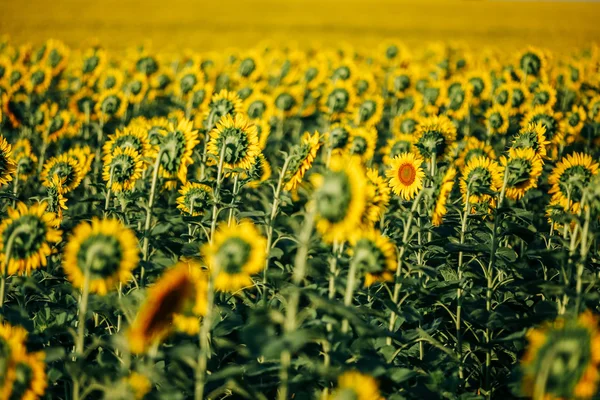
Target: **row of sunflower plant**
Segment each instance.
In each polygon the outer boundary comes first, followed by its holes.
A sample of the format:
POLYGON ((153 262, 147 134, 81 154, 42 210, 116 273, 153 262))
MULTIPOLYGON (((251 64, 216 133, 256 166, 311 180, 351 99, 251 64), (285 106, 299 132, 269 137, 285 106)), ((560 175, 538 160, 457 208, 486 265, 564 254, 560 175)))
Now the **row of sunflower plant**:
POLYGON ((361 399, 478 398, 593 399, 600 379, 599 285, 597 236, 600 211, 600 47, 554 53, 531 47, 516 51, 489 49, 474 51, 461 44, 430 44, 416 49, 391 41, 372 49, 262 44, 253 49, 161 54, 146 46, 111 54, 98 43, 77 52, 52 39, 36 47, 0 42, 0 281, 0 399, 226 399, 361 399))

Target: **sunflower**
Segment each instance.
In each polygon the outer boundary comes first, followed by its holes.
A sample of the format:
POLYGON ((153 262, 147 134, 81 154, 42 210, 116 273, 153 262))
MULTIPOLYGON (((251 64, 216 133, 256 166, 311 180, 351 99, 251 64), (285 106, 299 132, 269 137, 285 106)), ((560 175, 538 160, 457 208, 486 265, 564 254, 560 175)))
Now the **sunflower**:
POLYGON ((131 147, 117 147, 113 153, 104 160, 103 179, 112 191, 116 193, 127 191, 132 191, 138 179, 142 177, 142 173, 144 168, 144 164, 139 153, 131 147))
POLYGON ((252 286, 251 275, 257 274, 264 268, 266 255, 266 240, 252 223, 248 221, 237 222, 233 221, 231 225, 222 224, 216 233, 212 243, 206 244, 202 247, 202 253, 214 276, 214 283, 216 291, 235 292, 245 287, 252 286))
POLYGON ((440 81, 428 81, 425 85, 420 91, 423 104, 422 110, 427 114, 433 116, 437 114, 445 102, 446 98, 444 91, 444 83, 440 81))
POLYGON ((123 116, 128 106, 128 99, 122 92, 117 89, 112 89, 101 92, 95 105, 95 112, 100 115, 108 119, 113 118, 119 118, 123 116))
POLYGON ((475 137, 471 136, 467 138, 465 146, 463 150, 459 154, 455 162, 456 166, 461 170, 472 158, 480 156, 485 156, 492 159, 496 159, 495 153, 492 147, 484 142, 475 137))
POLYGON ((174 94, 179 97, 183 99, 188 99, 191 94, 198 88, 202 86, 204 79, 203 73, 197 68, 191 67, 186 67, 178 73, 174 87, 174 94))
POLYGON ((0 135, 0 187, 4 185, 13 180, 13 175, 15 174, 17 166, 12 156, 12 146, 8 143, 4 137, 0 135))
POLYGON ((56 215, 55 226, 58 227, 63 219, 63 210, 67 210, 68 208, 66 205, 67 200, 64 196, 65 191, 64 186, 65 180, 64 178, 60 179, 58 175, 54 175, 51 180, 51 185, 47 188, 48 202, 48 210, 56 215))
POLYGON ((467 84, 470 90, 471 97, 473 105, 479 105, 483 101, 490 99, 492 91, 492 81, 489 72, 484 70, 473 70, 475 71, 468 72, 465 78, 467 84))
POLYGON ((589 119, 595 122, 600 123, 600 95, 592 98, 587 106, 589 119))
POLYGON ((42 351, 37 353, 30 353, 14 359, 14 379, 10 399, 19 399, 28 400, 39 399, 44 395, 47 385, 47 378, 45 370, 45 356, 42 351))
POLYGON ((443 219, 447 212, 447 204, 454 186, 454 184, 457 172, 453 166, 449 166, 442 179, 439 189, 438 197, 437 197, 432 215, 432 226, 439 226, 443 223, 443 219))
POLYGON ((377 141, 377 131, 375 127, 371 126, 367 127, 362 126, 353 129, 349 138, 348 153, 351 155, 359 157, 362 162, 366 164, 373 158, 374 153, 377 141))
POLYGON ((586 121, 587 117, 585 110, 582 106, 573 106, 569 112, 565 113, 564 119, 560 122, 561 126, 561 131, 565 132, 567 143, 571 143, 576 140, 581 140, 582 138, 581 133, 586 121))
MULTIPOLYGON (((162 176, 167 179, 178 178, 184 185, 187 181, 188 166, 193 163, 192 155, 194 147, 199 143, 197 136, 197 132, 193 130, 192 122, 182 119, 176 126, 170 122, 166 130, 159 130, 160 138, 159 151, 156 157, 160 157, 160 168, 162 172, 162 176)), ((176 182, 167 182, 166 188, 175 188, 176 182)))
POLYGON ((531 123, 522 129, 513 137, 512 148, 517 149, 523 149, 532 148, 540 158, 545 158, 547 153, 547 146, 551 143, 546 140, 545 132, 546 134, 546 128, 539 122, 537 123, 531 123))
POLYGON ((501 158, 501 165, 509 170, 506 171, 507 175, 506 197, 513 200, 518 200, 522 198, 528 190, 537 187, 538 180, 541 175, 543 167, 543 161, 532 148, 526 148, 518 149, 510 148, 508 154, 508 158, 504 157, 501 158))
POLYGON ((19 139, 14 145, 12 152, 16 166, 16 173, 21 181, 25 181, 36 172, 36 166, 38 159, 32 150, 31 145, 28 139, 19 139))
POLYGON ((389 185, 394 193, 405 200, 412 200, 423 186, 423 180, 425 176, 422 166, 424 160, 418 155, 411 152, 405 152, 392 159, 390 167, 386 172, 389 185))
POLYGON ((18 203, 15 208, 8 208, 8 218, 4 219, 0 226, 0 265, 2 272, 11 275, 19 273, 29 275, 31 271, 47 265, 47 256, 52 254, 51 246, 60 242, 62 232, 54 228, 56 225, 54 213, 46 212, 47 204, 41 203, 33 205, 28 208, 24 203, 18 203), (7 256, 9 260, 7 269, 5 260, 7 256))
POLYGON ((129 390, 134 399, 141 400, 151 391, 153 387, 152 383, 147 376, 137 372, 131 372, 127 377, 123 379, 129 390))
POLYGON ((259 155, 260 151, 256 126, 251 123, 248 119, 241 114, 236 114, 234 119, 229 114, 221 119, 210 133, 210 137, 207 148, 208 153, 216 157, 217 159, 223 155, 223 164, 226 168, 233 169, 240 168, 246 170, 250 168, 254 160, 259 155))
POLYGON ((25 78, 25 86, 26 90, 30 93, 42 94, 46 92, 50 85, 52 78, 52 72, 50 69, 39 66, 33 66, 29 71, 27 76, 25 78))
POLYGON ((115 151, 119 148, 123 150, 129 148, 133 150, 143 158, 148 156, 151 152, 152 148, 148 136, 147 129, 140 124, 132 123, 123 129, 117 129, 115 133, 108 136, 108 139, 103 146, 103 151, 104 155, 103 160, 105 162, 112 157, 115 151))
POLYGON ((540 106, 546 106, 551 108, 555 106, 557 100, 556 91, 550 84, 546 83, 540 83, 533 91, 531 95, 530 101, 531 107, 540 106))
POLYGON ((600 166, 590 155, 576 152, 563 157, 556 165, 549 177, 548 182, 551 186, 549 192, 552 196, 552 200, 560 203, 564 208, 568 208, 580 202, 582 198, 583 190, 590 182, 592 177, 598 173, 600 166))
POLYGON ((120 90, 123 85, 124 80, 124 76, 123 72, 119 69, 115 68, 110 68, 103 71, 96 83, 97 88, 100 93, 107 91, 114 90, 120 90))
POLYGON ((524 83, 514 82, 510 82, 502 86, 506 88, 508 95, 508 100, 507 105, 510 111, 509 110, 510 115, 516 115, 524 113, 528 108, 529 99, 531 95, 530 91, 524 83))
POLYGON ((58 141, 59 139, 73 137, 78 132, 78 127, 71 124, 72 120, 72 116, 67 110, 62 110, 57 112, 49 119, 47 124, 45 128, 45 135, 47 135, 47 139, 50 143, 58 141))
POLYGON ((9 399, 16 376, 16 362, 26 357, 26 350, 25 343, 28 335, 26 330, 19 326, 12 326, 5 322, 0 322, 0 399, 9 399))
POLYGON ((262 77, 264 70, 264 57, 256 51, 251 51, 240 56, 233 65, 234 71, 234 78, 238 81, 242 82, 247 81, 259 81, 262 77))
POLYGON ((339 375, 337 389, 332 394, 330 400, 343 400, 347 399, 366 400, 384 400, 380 393, 378 382, 371 376, 355 371, 349 371, 339 375))
POLYGON ((303 97, 304 91, 298 86, 290 86, 286 87, 279 87, 273 94, 273 102, 276 114, 285 117, 290 117, 295 115, 299 112, 303 97))
POLYGON ((65 193, 72 191, 79 186, 85 175, 85 172, 82 165, 74 158, 65 153, 58 156, 48 159, 44 165, 44 168, 41 175, 42 184, 47 187, 50 187, 52 178, 56 175, 65 180, 64 189, 65 187, 65 193))
POLYGON ((404 93, 410 89, 414 87, 414 80, 415 72, 412 67, 399 67, 393 71, 390 78, 387 82, 387 91, 392 94, 396 95, 404 93))
POLYGON ((360 97, 353 107, 354 117, 354 121, 356 125, 370 126, 374 126, 378 124, 382 118, 384 105, 384 101, 382 97, 378 95, 369 95, 360 97))
POLYGON ((519 53, 517 57, 517 70, 522 77, 544 77, 546 72, 547 59, 544 53, 540 50, 529 46, 528 48, 519 53))
POLYGON ((351 114, 356 103, 356 96, 355 89, 350 82, 342 80, 338 80, 334 83, 328 83, 327 87, 324 90, 321 98, 320 109, 324 114, 328 116, 331 121, 338 121, 351 114))
POLYGON ((353 128, 350 125, 341 123, 335 123, 330 126, 329 132, 325 134, 325 141, 332 153, 338 153, 343 152, 347 150, 349 146, 353 128))
POLYGON ((207 269, 202 269, 202 265, 196 259, 182 258, 179 263, 188 268, 188 272, 193 283, 194 289, 194 294, 187 299, 180 311, 173 315, 173 323, 177 331, 182 332, 190 336, 199 334, 200 328, 200 318, 206 315, 208 308, 208 283, 209 275, 207 269))
POLYGON ((463 201, 467 201, 467 192, 469 196, 468 200, 470 204, 481 203, 489 203, 490 206, 493 206, 493 201, 492 194, 499 191, 503 184, 503 169, 496 161, 484 156, 479 156, 473 158, 467 163, 462 172, 462 178, 460 181, 460 186, 463 197, 463 201))
POLYGON ((219 92, 220 93, 213 94, 207 107, 205 118, 208 129, 212 129, 214 125, 224 117, 228 116, 231 117, 236 115, 242 111, 242 102, 238 95, 235 92, 231 92, 224 89, 219 92))
POLYGON ((256 91, 254 91, 249 97, 245 99, 243 105, 243 109, 247 116, 251 119, 262 119, 268 121, 274 114, 274 106, 272 97, 256 91))
POLYGON ((265 150, 271 131, 271 126, 268 121, 269 120, 263 119, 254 119, 250 121, 256 127, 257 131, 258 143, 261 150, 265 150))
MULTIPOLYGON (((133 104, 139 104, 149 95, 149 91, 150 87, 148 77, 142 73, 134 74, 125 85, 123 89, 125 93, 128 103, 133 104)), ((151 95, 147 97, 151 99, 151 95)))
POLYGON ((127 334, 131 352, 137 354, 145 352, 154 344, 162 341, 175 329, 174 318, 182 313, 190 303, 196 299, 196 292, 194 278, 191 272, 192 268, 186 263, 179 263, 167 270, 148 291, 145 302, 141 307, 127 334))
POLYGON ((89 120, 93 121, 97 119, 97 115, 95 113, 96 98, 96 94, 92 90, 88 88, 82 88, 70 98, 69 104, 69 108, 70 112, 74 115, 77 120, 81 122, 85 122, 89 117, 89 120))
POLYGON ((464 79, 455 78, 446 84, 446 101, 444 105, 448 115, 456 120, 462 120, 468 115, 471 102, 472 92, 468 84, 464 79))
POLYGON ((521 122, 521 127, 524 128, 532 124, 539 123, 546 129, 545 136, 550 142, 552 144, 556 146, 562 144, 564 137, 564 133, 561 128, 560 123, 562 117, 562 113, 553 111, 553 110, 547 107, 533 107, 527 112, 521 122))
POLYGON ((503 135, 507 133, 509 126, 509 114, 507 108, 496 104, 489 109, 487 111, 485 115, 487 132, 489 136, 494 135, 503 135))
POLYGON ((177 198, 177 208, 181 210, 185 215, 199 216, 203 215, 205 211, 209 206, 213 196, 211 187, 201 183, 197 183, 187 182, 179 191, 180 197, 177 198))
POLYGON ((139 256, 138 241, 133 231, 125 227, 119 220, 113 219, 102 220, 95 218, 90 223, 83 222, 76 226, 63 252, 63 268, 69 280, 76 288, 83 289, 87 273, 89 276, 89 289, 91 293, 96 293, 100 295, 106 295, 110 290, 115 289, 118 283, 126 283, 131 277, 132 272, 138 264, 139 256))
POLYGON ((316 157, 318 151, 321 145, 318 132, 315 132, 312 136, 309 132, 305 132, 300 144, 293 147, 291 151, 291 158, 286 173, 284 190, 289 191, 294 191, 302 181, 306 173, 311 167, 316 157))
POLYGON ((444 116, 435 116, 421 120, 415 134, 416 139, 415 146, 422 157, 428 160, 435 154, 438 159, 442 159, 449 150, 451 145, 456 139, 457 132, 456 128, 450 120, 444 116))
POLYGON ((94 157, 89 146, 79 147, 81 146, 76 146, 76 147, 69 149, 66 154, 69 157, 77 161, 82 175, 84 177, 90 172, 92 164, 94 157))
POLYGON ((598 370, 600 362, 600 334, 598 330, 598 318, 587 310, 576 318, 565 319, 559 318, 539 328, 530 329, 527 334, 528 347, 521 361, 521 368, 523 372, 522 388, 525 395, 534 397, 544 393, 547 399, 591 399, 596 394, 600 377, 598 370))
POLYGON ((367 201, 370 189, 367 183, 366 174, 360 160, 355 157, 341 156, 333 156, 330 162, 329 168, 322 177, 316 180, 316 193, 317 229, 322 235, 324 240, 329 243, 345 241, 358 230, 367 207, 367 201))
POLYGON ((383 165, 390 165, 393 159, 398 156, 402 153, 414 151, 414 145, 416 138, 411 134, 395 134, 393 137, 387 140, 386 146, 381 149, 383 156, 383 165))
POLYGON ((366 226, 374 224, 380 220, 386 209, 390 200, 390 189, 384 177, 380 176, 377 170, 372 168, 368 168, 366 173, 367 183, 370 188, 368 191, 367 205, 363 221, 366 226))
POLYGON ((247 184, 248 188, 254 189, 260 186, 264 182, 265 182, 271 177, 272 173, 271 167, 269 163, 262 153, 255 159, 254 165, 247 172, 241 174, 242 179, 247 179, 251 180, 247 184))
POLYGON ((88 49, 83 53, 79 62, 78 68, 84 81, 87 82, 94 82, 105 69, 108 59, 107 55, 105 50, 96 47, 88 49))
POLYGON ((56 76, 64 70, 67 66, 70 52, 68 48, 60 41, 51 39, 46 42, 45 47, 44 55, 39 62, 40 64, 50 68, 53 76, 56 76))
POLYGON ((352 246, 351 254, 352 258, 352 262, 357 263, 358 269, 358 274, 365 274, 365 286, 368 287, 377 282, 389 282, 393 280, 395 272, 397 268, 397 261, 395 247, 391 240, 383 235, 378 231, 372 228, 370 229, 361 230, 359 234, 351 238, 350 242, 352 246))

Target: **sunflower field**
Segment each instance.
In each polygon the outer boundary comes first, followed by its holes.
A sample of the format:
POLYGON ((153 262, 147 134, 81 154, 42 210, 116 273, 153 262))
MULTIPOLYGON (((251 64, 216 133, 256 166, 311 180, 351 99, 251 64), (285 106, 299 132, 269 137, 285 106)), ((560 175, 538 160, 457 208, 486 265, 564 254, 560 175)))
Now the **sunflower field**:
POLYGON ((99 44, 72 50, 56 39, 34 46, 0 41, 0 400, 35 399, 318 399, 357 400, 531 398, 536 400, 596 398, 600 379, 600 173, 600 46, 558 52, 532 47, 510 50, 435 43, 413 48, 393 39, 372 47, 261 44, 249 49, 164 54, 144 45, 125 52, 110 52, 99 44))

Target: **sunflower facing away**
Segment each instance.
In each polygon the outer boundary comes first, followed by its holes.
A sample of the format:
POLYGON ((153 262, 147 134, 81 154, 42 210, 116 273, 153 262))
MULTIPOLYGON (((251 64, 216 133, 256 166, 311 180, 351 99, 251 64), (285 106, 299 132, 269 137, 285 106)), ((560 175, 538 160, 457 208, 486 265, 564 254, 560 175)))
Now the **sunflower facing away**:
MULTIPOLYGON (((188 166, 193 163, 192 155, 194 147, 199 143, 197 136, 197 132, 193 129, 193 125, 191 121, 181 120, 177 125, 169 124, 168 129, 160 131, 161 135, 158 156, 160 156, 160 168, 162 172, 162 176, 167 179, 178 178, 184 185, 187 181, 188 166)), ((177 183, 170 181, 166 183, 166 188, 174 188, 177 183)))
POLYGON ((0 187, 4 185, 13 180, 13 176, 16 170, 16 164, 12 157, 11 146, 6 140, 3 136, 0 136, 0 187))
POLYGON ((352 262, 357 263, 358 273, 365 276, 365 286, 367 287, 376 282, 388 282, 393 280, 395 272, 397 268, 397 261, 395 247, 389 238, 385 237, 378 231, 374 229, 366 229, 360 231, 360 233, 351 239, 352 251, 352 262))
POLYGON ((214 277, 215 290, 229 292, 234 292, 253 285, 251 276, 258 273, 264 268, 266 253, 266 241, 252 222, 244 221, 238 223, 234 221, 229 227, 225 224, 220 226, 213 241, 204 245, 202 249, 202 254, 214 277))
POLYGON ((242 111, 242 101, 235 92, 230 92, 224 89, 218 93, 214 94, 208 104, 205 118, 208 129, 212 129, 215 124, 225 116, 234 116, 242 111))
POLYGON ((187 182, 179 191, 180 197, 177 198, 177 208, 180 209, 182 213, 194 216, 202 216, 208 208, 213 197, 212 190, 210 186, 200 183, 187 182))
POLYGON ((289 191, 294 191, 302 181, 306 173, 311 167, 316 157, 318 151, 321 145, 320 140, 320 136, 318 132, 312 134, 305 132, 300 144, 296 146, 292 149, 291 159, 287 169, 286 174, 284 190, 289 191))
POLYGON ((377 130, 373 127, 362 127, 354 128, 351 132, 348 149, 349 154, 360 158, 363 163, 369 162, 373 157, 377 141, 377 130))
POLYGON ((503 167, 509 169, 506 171, 507 175, 506 197, 513 200, 518 200, 522 198, 528 190, 537 187, 538 180, 541 175, 543 167, 543 162, 532 148, 520 149, 513 149, 511 148, 508 153, 508 158, 504 157, 501 158, 501 163, 503 167))
POLYGON ((14 380, 12 386, 12 392, 9 399, 21 399, 28 400, 39 399, 44 395, 47 385, 46 366, 44 361, 45 357, 44 353, 40 352, 36 353, 29 353, 14 360, 14 380))
POLYGON ((188 268, 189 275, 194 287, 194 295, 188 298, 178 313, 174 314, 173 319, 173 323, 177 331, 185 333, 189 335, 197 335, 200 330, 200 318, 206 315, 208 304, 207 305, 208 293, 208 283, 209 275, 207 270, 202 268, 202 265, 195 259, 182 259, 178 264, 188 268))
POLYGON ((545 158, 547 154, 547 146, 551 143, 545 139, 546 128, 540 123, 531 123, 524 127, 513 137, 512 148, 517 149, 524 149, 531 148, 541 158, 545 158))
POLYGON ((456 166, 461 169, 473 158, 480 156, 485 156, 492 159, 497 158, 491 145, 489 145, 475 137, 471 136, 466 139, 466 144, 464 148, 460 153, 457 158, 455 162, 456 166))
POLYGON ((598 370, 600 363, 600 334, 598 330, 598 318, 587 310, 577 318, 567 319, 560 318, 541 327, 530 329, 527 335, 528 347, 521 361, 521 368, 523 372, 522 388, 525 395, 535 398, 554 399, 590 399, 596 394, 600 377, 598 370))
POLYGON ((452 191, 454 185, 457 172, 455 168, 451 166, 447 170, 444 175, 441 183, 438 196, 436 200, 432 216, 432 226, 439 226, 443 223, 443 219, 447 212, 447 204, 452 191))
POLYGON ((17 361, 26 357, 26 351, 25 342, 27 338, 27 331, 19 326, 13 326, 5 322, 0 322, 0 399, 4 400, 9 398, 12 391, 13 385, 16 378, 16 367, 17 361))
POLYGON ((113 134, 109 136, 107 141, 103 146, 103 152, 104 154, 103 161, 105 161, 113 156, 114 151, 118 148, 131 148, 137 152, 142 157, 147 157, 152 149, 148 136, 147 130, 139 123, 133 123, 123 129, 119 129, 113 134))
POLYGON ((78 161, 78 160, 64 153, 56 157, 53 157, 46 161, 41 175, 41 179, 44 186, 50 187, 51 185, 52 178, 56 175, 65 181, 64 186, 65 192, 69 192, 77 188, 82 181, 85 175, 83 168, 78 161))
POLYGON ((119 147, 114 150, 110 157, 105 158, 102 178, 111 190, 116 193, 133 190, 138 179, 141 178, 144 164, 138 152, 130 147, 123 148, 119 147))
POLYGON ((330 400, 344 400, 348 399, 363 400, 384 400, 379 391, 379 385, 375 378, 357 371, 349 371, 340 375, 338 379, 338 386, 331 396, 330 400))
POLYGON ((3 273, 14 274, 30 274, 34 270, 46 265, 48 256, 52 254, 52 246, 61 241, 61 231, 54 228, 58 225, 53 213, 46 211, 47 203, 39 203, 28 207, 23 203, 18 203, 15 208, 8 208, 8 218, 4 219, 0 227, 0 265, 3 273), (5 258, 10 251, 8 269, 5 263, 5 258))
POLYGON ((89 292, 104 295, 116 288, 117 284, 121 282, 126 283, 131 277, 132 272, 138 264, 139 256, 138 241, 133 231, 125 227, 119 220, 113 219, 102 220, 95 218, 90 223, 82 222, 75 228, 63 252, 63 268, 73 286, 82 289, 85 283, 86 274, 89 274, 89 292))
POLYGON ((548 182, 551 186, 549 192, 552 196, 552 200, 559 202, 565 209, 579 203, 582 199, 583 188, 587 186, 593 176, 597 174, 600 166, 590 155, 576 152, 563 157, 556 165, 549 177, 548 182))
POLYGON ((493 105, 486 113, 486 127, 489 135, 503 135, 507 133, 509 126, 509 114, 507 108, 499 105, 493 105))
POLYGON ((223 155, 223 164, 225 168, 234 169, 240 168, 246 170, 251 167, 256 157, 260 154, 260 150, 256 126, 253 124, 241 114, 236 114, 234 119, 230 114, 221 119, 210 133, 210 138, 207 148, 208 153, 214 156, 217 160, 223 155))
POLYGON ((368 168, 366 173, 367 181, 367 185, 371 188, 368 190, 367 207, 363 219, 363 223, 368 226, 377 223, 381 218, 385 212, 390 200, 390 188, 385 178, 379 175, 378 171, 372 168, 368 168))
POLYGON ((425 174, 422 168, 423 160, 419 155, 409 152, 401 154, 393 159, 389 169, 385 172, 388 179, 389 185, 394 193, 405 200, 412 200, 423 186, 423 181, 425 174))
POLYGON ((415 137, 417 138, 415 144, 420 154, 424 159, 429 160, 434 153, 438 159, 442 159, 449 150, 450 146, 456 139, 457 131, 451 120, 444 116, 435 116, 424 119, 419 123, 415 137))
POLYGON ((488 202, 492 207, 494 203, 492 195, 501 189, 503 182, 503 169, 496 161, 484 156, 480 156, 471 159, 462 171, 462 177, 460 181, 460 186, 463 197, 463 201, 466 201, 467 192, 469 195, 469 204, 488 202))

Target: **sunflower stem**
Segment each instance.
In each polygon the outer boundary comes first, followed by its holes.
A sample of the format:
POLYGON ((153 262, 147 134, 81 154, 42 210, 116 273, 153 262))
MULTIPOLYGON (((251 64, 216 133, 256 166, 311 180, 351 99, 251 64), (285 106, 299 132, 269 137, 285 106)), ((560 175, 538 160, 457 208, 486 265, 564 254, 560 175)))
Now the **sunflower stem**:
MULTIPOLYGON (((462 334, 461 327, 462 305, 462 269, 464 253, 461 250, 458 255, 457 277, 458 279, 457 300, 456 321, 456 329, 457 347, 456 351, 458 356, 459 364, 459 377, 461 381, 464 379, 464 375, 462 355, 462 334)), ((465 237, 468 219, 470 212, 470 206, 469 202, 470 198, 470 194, 469 187, 467 186, 465 206, 461 220, 460 244, 463 245, 465 241, 465 237)))
POLYGON ((209 277, 207 291, 207 303, 206 314, 203 319, 201 329, 199 335, 199 342, 200 348, 197 361, 195 375, 195 387, 194 394, 195 400, 202 400, 204 397, 205 381, 210 348, 210 337, 212 322, 212 317, 214 305, 214 280, 215 272, 213 271, 209 277))
MULTIPOLYGON (((73 357, 73 361, 83 354, 85 329, 85 323, 88 305, 90 278, 90 266, 86 264, 85 268, 83 288, 82 289, 81 300, 79 304, 79 311, 76 342, 73 357)), ((79 377, 77 378, 73 377, 73 390, 72 399, 78 400, 80 396, 80 384, 79 377)))
MULTIPOLYGON (((160 164, 163 152, 159 149, 156 159, 153 172, 151 185, 151 189, 150 194, 148 200, 148 205, 144 227, 143 252, 143 259, 146 263, 149 258, 149 232, 151 223, 152 215, 152 207, 153 209, 160 164)), ((144 287, 145 267, 143 264, 141 268, 140 281, 140 285, 144 287)))
POLYGON ((106 213, 110 204, 111 192, 111 190, 113 181, 114 165, 110 170, 110 174, 109 181, 107 187, 107 191, 105 201, 104 211, 106 215, 106 213))
POLYGON ((16 204, 18 200, 18 195, 19 177, 19 172, 17 167, 17 170, 15 174, 15 176, 13 188, 13 194, 15 198, 13 201, 13 206, 16 206, 16 204))
POLYGON ((213 192, 213 204, 211 226, 210 237, 209 239, 211 244, 213 243, 217 222, 219 210, 218 205, 220 201, 220 192, 224 159, 225 147, 223 144, 220 154, 218 163, 217 178, 213 192))
POLYGON ((207 130, 205 135, 204 142, 203 150, 200 169, 200 180, 204 180, 205 178, 206 167, 207 155, 207 148, 210 136, 210 133, 213 128, 214 122, 214 111, 211 111, 207 119, 207 130))
POLYGON ((230 204, 228 219, 228 226, 231 226, 231 223, 233 219, 235 200, 237 196, 239 189, 239 174, 236 173, 234 179, 234 184, 232 192, 232 198, 230 204))
POLYGON ((583 272, 587 258, 589 250, 588 239, 591 216, 590 206, 585 207, 582 199, 581 209, 585 208, 585 216, 584 223, 581 235, 580 250, 580 258, 579 262, 577 266, 576 285, 576 302, 575 311, 578 315, 581 307, 582 297, 582 280, 583 272))
MULTIPOLYGON (((357 263, 354 259, 350 264, 348 275, 346 288, 344 298, 344 305, 347 307, 351 306, 355 287, 356 285, 357 263)), ((342 321, 341 332, 344 334, 348 332, 349 326, 349 322, 346 318, 342 321)))
POLYGON ((6 281, 8 277, 8 272, 10 261, 12 255, 12 251, 15 239, 20 234, 26 232, 26 228, 23 226, 19 226, 11 233, 7 241, 5 254, 4 263, 0 276, 0 321, 2 321, 4 313, 3 307, 4 307, 6 292, 6 281))
MULTIPOLYGON (((392 299, 393 303, 397 305, 398 304, 400 292, 402 285, 399 281, 400 280, 403 260, 404 252, 405 254, 408 239, 414 218, 414 214, 424 193, 424 189, 421 189, 414 200, 406 223, 404 227, 404 231, 402 241, 398 255, 398 266, 396 270, 394 289, 392 299)), ((393 332, 397 316, 396 313, 392 311, 389 324, 389 331, 393 332)), ((388 337, 385 342, 389 345, 392 345, 392 337, 388 337)))

